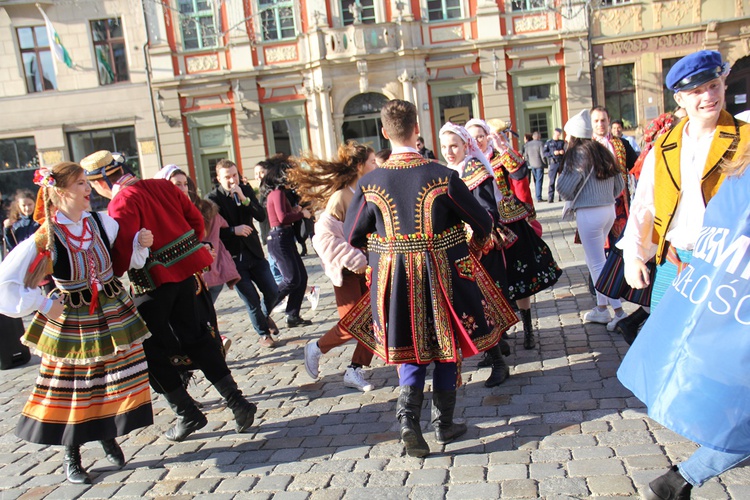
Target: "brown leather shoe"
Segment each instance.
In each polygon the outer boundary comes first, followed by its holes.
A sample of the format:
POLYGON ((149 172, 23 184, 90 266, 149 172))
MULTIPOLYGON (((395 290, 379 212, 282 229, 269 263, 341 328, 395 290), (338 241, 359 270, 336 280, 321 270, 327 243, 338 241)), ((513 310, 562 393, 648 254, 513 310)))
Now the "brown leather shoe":
POLYGON ((274 348, 276 344, 272 337, 269 335, 264 335, 266 336, 262 336, 260 342, 261 346, 268 348, 274 348))

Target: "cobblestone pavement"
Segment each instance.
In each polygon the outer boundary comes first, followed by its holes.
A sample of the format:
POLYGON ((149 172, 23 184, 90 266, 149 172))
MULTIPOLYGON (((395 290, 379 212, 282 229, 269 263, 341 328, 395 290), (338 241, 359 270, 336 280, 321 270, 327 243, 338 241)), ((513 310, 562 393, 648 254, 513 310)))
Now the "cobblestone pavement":
MULTIPOLYGON (((337 316, 332 289, 314 254, 305 258, 311 282, 323 287, 317 311, 302 311, 315 325, 296 329, 282 328, 280 346, 272 350, 261 348, 237 294, 226 289, 216 303, 222 331, 234 340, 227 359, 238 384, 260 408, 252 433, 236 435, 229 410, 223 407, 216 392, 200 376, 190 392, 204 404, 210 424, 183 443, 171 443, 161 436, 175 418, 161 397, 154 397, 155 424, 120 439, 128 462, 121 470, 109 464, 96 442, 83 446, 83 461, 94 479, 92 486, 75 486, 63 481, 61 448, 28 444, 14 437, 13 429, 38 369, 39 358, 23 367, 0 372, 0 498, 125 498, 132 497, 302 499, 347 499, 592 498, 636 497, 646 484, 672 464, 687 458, 696 446, 647 418, 642 404, 620 385, 615 375, 628 344, 601 325, 582 323, 582 314, 595 305, 586 288, 587 275, 581 245, 572 245, 573 225, 558 222, 561 204, 542 204, 538 207, 547 240, 565 271, 557 286, 536 296, 534 308, 539 341, 536 349, 527 351, 522 348, 522 335, 512 333, 512 377, 501 386, 489 390, 482 385, 490 369, 477 369, 478 356, 464 363, 464 387, 460 389, 457 416, 465 419, 470 429, 463 439, 443 447, 436 443, 431 430, 424 433, 433 453, 424 459, 406 457, 399 441, 395 410, 397 379, 395 369, 377 360, 367 374, 375 389, 365 394, 343 386, 343 374, 353 350, 352 344, 323 356, 319 381, 310 380, 303 367, 303 346, 335 324, 337 316)), ((750 467, 731 471, 695 490, 692 498, 750 498, 750 467)), ((425 425, 430 409, 426 405, 422 420, 425 425)))

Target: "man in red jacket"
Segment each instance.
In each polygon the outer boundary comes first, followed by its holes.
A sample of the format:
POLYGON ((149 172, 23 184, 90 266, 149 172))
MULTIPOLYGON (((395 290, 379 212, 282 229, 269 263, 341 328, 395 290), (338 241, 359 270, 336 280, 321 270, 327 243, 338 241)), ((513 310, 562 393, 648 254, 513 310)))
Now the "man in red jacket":
POLYGON ((256 406, 245 399, 234 380, 217 343, 213 340, 207 324, 199 318, 196 302, 196 282, 194 275, 211 264, 212 258, 201 242, 204 231, 202 214, 172 182, 161 179, 140 180, 124 170, 120 154, 117 162, 109 151, 99 151, 83 159, 81 164, 91 185, 101 196, 111 199, 107 212, 119 223, 119 232, 112 249, 113 269, 119 276, 128 270, 138 309, 152 335, 144 344, 151 386, 157 392, 163 394, 178 417, 177 423, 164 434, 171 441, 181 441, 207 424, 207 420, 185 389, 179 371, 165 348, 174 338, 178 339, 181 348, 200 369, 225 400, 234 414, 237 433, 244 432, 254 421, 256 406), (129 269, 135 234, 143 227, 156 230, 150 255, 142 269, 129 269))

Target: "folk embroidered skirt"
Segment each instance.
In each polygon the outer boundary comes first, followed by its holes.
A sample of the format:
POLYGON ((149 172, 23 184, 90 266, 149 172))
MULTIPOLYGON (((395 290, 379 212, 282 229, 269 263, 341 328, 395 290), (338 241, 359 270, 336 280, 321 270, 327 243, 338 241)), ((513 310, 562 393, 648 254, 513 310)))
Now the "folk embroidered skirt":
POLYGON ((541 291, 554 285, 558 280, 562 273, 549 248, 541 237, 540 238, 525 219, 505 225, 519 237, 511 246, 504 249, 507 278, 507 288, 504 290, 508 299, 513 300, 529 297, 541 291))

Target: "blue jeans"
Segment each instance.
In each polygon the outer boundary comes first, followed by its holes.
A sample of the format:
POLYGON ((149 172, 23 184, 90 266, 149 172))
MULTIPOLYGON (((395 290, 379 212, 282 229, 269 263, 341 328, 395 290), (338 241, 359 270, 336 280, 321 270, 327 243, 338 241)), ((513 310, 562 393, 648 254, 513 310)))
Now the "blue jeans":
POLYGON ((283 276, 283 281, 278 285, 279 301, 288 296, 286 315, 294 317, 299 316, 300 311, 307 289, 308 276, 302 259, 297 249, 293 227, 277 227, 270 230, 267 245, 268 251, 274 258, 283 276))
POLYGON ((542 201, 542 192, 544 176, 544 167, 538 168, 531 168, 533 174, 535 186, 536 196, 536 201, 542 201))
POLYGON ((271 273, 268 262, 265 258, 259 258, 243 250, 240 256, 233 259, 241 279, 235 286, 236 291, 245 304, 253 327, 259 335, 270 335, 267 317, 278 302, 278 288, 271 273), (261 301, 258 290, 263 294, 263 301, 261 301))
MULTIPOLYGON (((457 365, 453 362, 435 362, 435 366, 433 374, 433 391, 455 391, 457 383, 457 365)), ((399 366, 399 386, 412 386, 420 389, 424 389, 427 369, 430 364, 404 363, 399 366)))
POLYGON ((268 260, 271 272, 274 279, 277 285, 281 284, 283 277, 277 265, 276 261, 269 251, 268 256, 268 260))
POLYGON ((750 453, 735 454, 717 451, 706 447, 701 446, 692 454, 688 460, 678 465, 679 472, 688 482, 694 486, 699 486, 708 480, 734 467, 750 457, 750 453))

